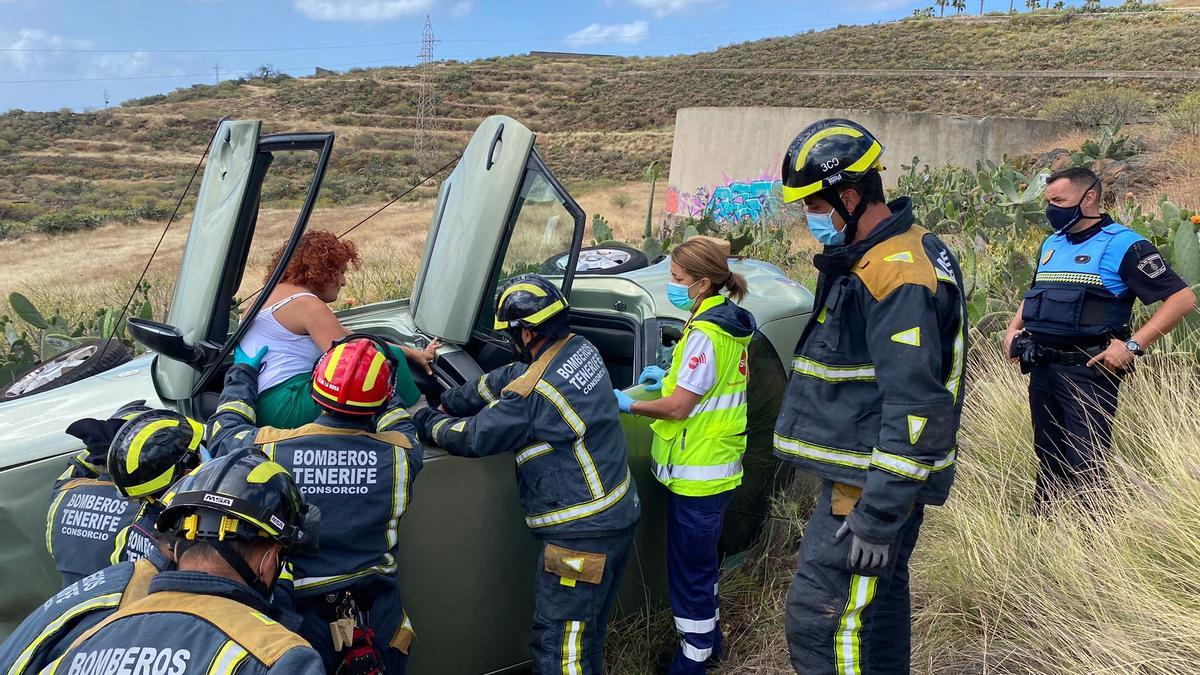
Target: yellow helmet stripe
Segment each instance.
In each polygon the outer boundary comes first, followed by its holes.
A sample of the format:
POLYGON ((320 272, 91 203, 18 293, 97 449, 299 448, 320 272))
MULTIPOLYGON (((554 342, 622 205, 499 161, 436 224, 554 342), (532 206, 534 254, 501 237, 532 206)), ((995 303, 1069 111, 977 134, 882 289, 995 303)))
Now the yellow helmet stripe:
POLYGON ((157 420, 147 425, 136 434, 130 445, 129 451, 126 458, 126 470, 131 473, 135 471, 139 465, 140 452, 144 445, 155 432, 167 428, 177 427, 180 423, 176 420, 157 420))
MULTIPOLYGON (((853 173, 861 173, 873 168, 881 169, 879 161, 883 148, 878 142, 874 142, 865 154, 857 161, 841 171, 853 173)), ((796 187, 782 186, 783 203, 791 203, 803 199, 821 191, 825 186, 825 181, 821 180, 802 186, 796 187)))
POLYGON ((524 321, 532 325, 538 325, 556 314, 566 308, 566 304, 561 300, 559 300, 529 316, 523 318, 524 321))
POLYGON ((166 471, 155 478, 135 486, 127 487, 124 491, 131 497, 138 497, 153 493, 170 485, 174 477, 175 467, 173 466, 166 471))
POLYGON ((878 159, 882 153, 882 146, 876 141, 861 158, 851 165, 842 171, 858 173, 863 172, 871 168, 878 163, 878 159))
POLYGON ((324 378, 327 380, 332 380, 335 375, 337 366, 345 349, 345 344, 341 344, 336 347, 331 355, 326 367, 324 374, 324 378))
POLYGON ((374 357, 368 369, 363 385, 364 390, 368 391, 374 388, 380 372, 386 361, 385 357, 377 352, 374 357))
POLYGON ((186 418, 191 427, 193 436, 188 446, 189 451, 196 451, 200 445, 204 437, 205 430, 203 425, 199 422, 190 418, 186 418))
POLYGON ((847 135, 856 138, 860 138, 863 134, 859 131, 850 127, 840 126, 833 126, 822 130, 814 134, 806 140, 798 153, 794 166, 794 171, 800 171, 807 157, 817 142, 831 136, 840 135, 847 135))
POLYGON ((275 475, 288 473, 285 467, 275 462, 264 462, 254 467, 247 476, 247 482, 257 484, 262 484, 266 482, 275 475))
POLYGON ((531 283, 518 283, 507 288, 501 296, 497 304, 500 305, 512 294, 519 291, 526 291, 531 293, 537 297, 546 297, 547 294, 545 290, 531 283))

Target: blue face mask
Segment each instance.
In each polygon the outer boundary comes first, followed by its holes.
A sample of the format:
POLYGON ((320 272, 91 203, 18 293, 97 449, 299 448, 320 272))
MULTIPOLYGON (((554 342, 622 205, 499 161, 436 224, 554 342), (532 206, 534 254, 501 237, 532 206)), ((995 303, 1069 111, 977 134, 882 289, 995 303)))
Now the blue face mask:
MULTIPOLYGON (((685 311, 691 311, 696 301, 688 295, 691 285, 685 285, 673 282, 668 282, 667 289, 667 296, 670 302, 676 307, 685 311)), ((698 283, 698 281, 692 284, 698 283)))
POLYGON ((825 246, 835 246, 843 244, 845 240, 845 233, 836 229, 833 220, 833 212, 821 214, 817 213, 811 213, 806 211, 805 216, 808 228, 817 241, 825 246))

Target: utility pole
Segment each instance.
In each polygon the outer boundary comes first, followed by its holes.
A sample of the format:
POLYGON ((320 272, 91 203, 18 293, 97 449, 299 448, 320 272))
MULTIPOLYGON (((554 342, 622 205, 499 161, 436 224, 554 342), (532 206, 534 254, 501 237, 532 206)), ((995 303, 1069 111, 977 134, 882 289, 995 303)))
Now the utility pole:
POLYGON ((107 89, 103 89, 104 106, 106 110, 109 106, 110 101, 109 96, 107 89))
POLYGON ((433 47, 436 41, 432 29, 430 17, 427 15, 422 34, 422 40, 419 58, 419 96, 417 110, 417 133, 415 141, 415 155, 420 166, 431 165, 436 146, 433 132, 434 128, 435 88, 432 78, 433 47))
POLYGON ((215 63, 213 67, 214 71, 214 84, 219 86, 220 80, 220 71, 219 62, 215 63))

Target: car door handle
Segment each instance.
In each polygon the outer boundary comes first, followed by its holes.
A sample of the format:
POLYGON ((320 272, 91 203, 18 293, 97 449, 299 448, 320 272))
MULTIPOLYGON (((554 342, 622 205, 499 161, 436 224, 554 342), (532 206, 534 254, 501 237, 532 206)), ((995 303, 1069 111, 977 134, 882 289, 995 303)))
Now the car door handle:
POLYGON ((504 129, 504 125, 502 122, 498 127, 492 140, 490 145, 485 169, 490 170, 495 163, 495 157, 498 146, 502 151, 502 136, 504 129))

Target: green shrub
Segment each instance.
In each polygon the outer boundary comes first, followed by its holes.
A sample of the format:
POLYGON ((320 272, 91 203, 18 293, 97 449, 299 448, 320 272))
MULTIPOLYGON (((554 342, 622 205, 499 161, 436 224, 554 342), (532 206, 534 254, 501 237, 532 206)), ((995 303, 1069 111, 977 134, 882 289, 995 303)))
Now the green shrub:
POLYGON ((97 228, 104 223, 105 218, 97 213, 89 213, 73 210, 66 211, 53 211, 39 215, 32 220, 31 225, 33 230, 46 234, 59 234, 97 228))
POLYGON ((618 191, 613 193, 610 199, 611 204, 618 209, 625 209, 631 202, 631 198, 627 193, 618 191))
POLYGON ((1149 96, 1140 91, 1119 86, 1089 87, 1085 86, 1050 102, 1042 111, 1043 117, 1068 122, 1082 129, 1090 129, 1105 126, 1118 129, 1128 122, 1153 109, 1153 103, 1149 96))
POLYGON ((1196 92, 1186 96, 1162 116, 1162 122, 1171 128, 1183 133, 1193 135, 1200 134, 1200 92, 1196 92))

